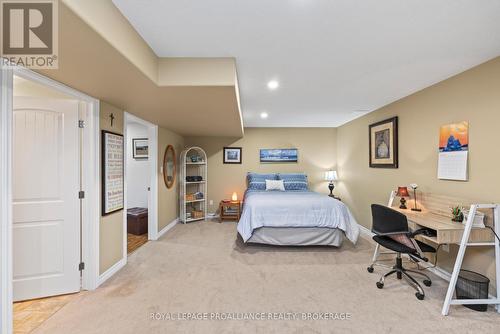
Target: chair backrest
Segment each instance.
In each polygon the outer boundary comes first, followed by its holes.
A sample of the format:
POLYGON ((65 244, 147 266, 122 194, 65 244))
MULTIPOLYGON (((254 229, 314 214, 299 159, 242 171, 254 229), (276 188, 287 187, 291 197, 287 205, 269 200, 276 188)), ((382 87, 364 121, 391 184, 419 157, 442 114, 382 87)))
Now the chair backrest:
POLYGON ((403 214, 386 206, 376 204, 372 204, 371 208, 372 212, 372 232, 376 234, 399 233, 405 233, 409 231, 407 217, 403 214))

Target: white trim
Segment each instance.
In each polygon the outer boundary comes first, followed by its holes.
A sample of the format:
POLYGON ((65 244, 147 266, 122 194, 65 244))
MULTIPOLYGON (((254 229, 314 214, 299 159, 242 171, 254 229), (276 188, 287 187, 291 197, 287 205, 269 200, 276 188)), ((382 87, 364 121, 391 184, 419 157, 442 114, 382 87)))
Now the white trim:
POLYGON ((99 286, 101 285, 114 275, 119 271, 126 265, 127 261, 127 257, 126 256, 120 260, 104 272, 104 273, 99 276, 98 285, 99 286))
POLYGON ((56 90, 88 104, 87 113, 85 123, 83 166, 83 183, 82 187, 85 192, 85 199, 82 203, 83 207, 82 236, 82 260, 85 264, 85 269, 82 275, 82 288, 88 290, 92 290, 98 287, 99 271, 99 223, 100 219, 99 208, 99 201, 100 197, 99 190, 99 169, 100 139, 99 134, 100 130, 99 121, 99 100, 85 94, 70 87, 23 67, 14 67, 13 74, 28 80, 38 83, 56 90))
POLYGON ((0 70, 0 81, 1 85, 0 98, 0 197, 0 332, 7 334, 12 333, 13 327, 13 314, 12 306, 13 302, 12 273, 12 168, 12 91, 13 77, 12 70, 2 66, 0 70))
MULTIPOLYGON (((128 141, 127 124, 130 122, 135 122, 147 127, 148 131, 149 156, 148 159, 150 171, 150 188, 148 202, 148 240, 157 240, 158 236, 158 174, 157 170, 158 160, 158 126, 142 119, 128 112, 124 112, 124 141, 125 145, 124 152, 125 161, 128 153, 127 145, 128 141)), ((124 209, 125 211, 123 225, 124 232, 123 239, 123 252, 125 259, 127 256, 127 197, 127 168, 125 163, 124 166, 124 209)))
POLYGON ((371 239, 375 234, 371 232, 368 228, 360 224, 358 224, 358 226, 360 230, 360 235, 366 239, 373 240, 371 239))
POLYGON ((177 218, 173 221, 165 226, 157 235, 157 239, 161 238, 162 236, 170 230, 177 224, 180 222, 179 216, 178 218, 177 218))

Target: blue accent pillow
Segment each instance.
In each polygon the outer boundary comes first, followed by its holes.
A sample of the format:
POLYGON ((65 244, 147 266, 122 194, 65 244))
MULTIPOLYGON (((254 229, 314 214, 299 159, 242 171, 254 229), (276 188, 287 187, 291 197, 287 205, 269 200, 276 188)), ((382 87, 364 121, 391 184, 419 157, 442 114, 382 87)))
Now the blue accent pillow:
POLYGON ((266 184, 265 180, 278 180, 278 175, 275 173, 264 174, 256 173, 249 172, 247 175, 247 179, 248 189, 251 190, 261 190, 265 191, 266 189, 266 184))
POLYGON ((308 182, 307 175, 303 173, 279 173, 278 175, 279 179, 284 181, 284 186, 286 191, 308 191, 308 182))

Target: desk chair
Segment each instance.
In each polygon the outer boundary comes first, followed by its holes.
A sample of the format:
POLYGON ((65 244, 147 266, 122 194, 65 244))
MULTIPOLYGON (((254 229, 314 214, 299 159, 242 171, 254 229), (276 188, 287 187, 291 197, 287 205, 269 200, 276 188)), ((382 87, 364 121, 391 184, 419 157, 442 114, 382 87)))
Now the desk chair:
POLYGON ((371 206, 373 222, 372 230, 376 235, 372 238, 377 244, 395 252, 397 254, 395 266, 387 273, 380 278, 376 285, 381 290, 384 286, 385 279, 389 276, 396 274, 398 280, 404 278, 408 283, 417 290, 415 295, 419 300, 423 300, 425 296, 424 291, 420 285, 409 273, 423 276, 426 279, 422 282, 427 286, 431 286, 432 282, 426 274, 416 271, 403 268, 401 255, 406 254, 413 260, 417 262, 420 261, 429 262, 423 253, 429 252, 436 253, 434 248, 415 239, 415 236, 422 234, 427 236, 430 232, 426 229, 421 229, 411 232, 408 227, 408 222, 406 216, 386 206, 374 204, 371 206))

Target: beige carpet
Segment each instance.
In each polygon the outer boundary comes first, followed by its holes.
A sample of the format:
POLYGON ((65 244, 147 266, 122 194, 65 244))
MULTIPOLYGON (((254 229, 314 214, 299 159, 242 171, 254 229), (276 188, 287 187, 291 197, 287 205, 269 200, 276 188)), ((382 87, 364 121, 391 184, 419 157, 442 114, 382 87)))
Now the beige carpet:
POLYGON ((440 312, 443 299, 447 283, 435 277, 433 287, 425 289, 427 294, 425 301, 417 301, 412 288, 402 282, 389 278, 383 291, 376 288, 378 273, 370 274, 365 270, 373 249, 371 242, 361 239, 355 248, 347 240, 341 248, 282 248, 262 246, 246 246, 236 239, 236 223, 200 222, 186 225, 178 225, 159 241, 149 242, 129 257, 129 263, 123 270, 97 290, 81 294, 38 328, 35 333, 113 333, 356 333, 500 333, 500 315, 493 312, 478 313, 460 306, 453 306, 449 317, 441 317, 440 312), (151 312, 169 313, 188 312, 284 312, 346 312, 351 314, 350 320, 150 320, 151 312))

